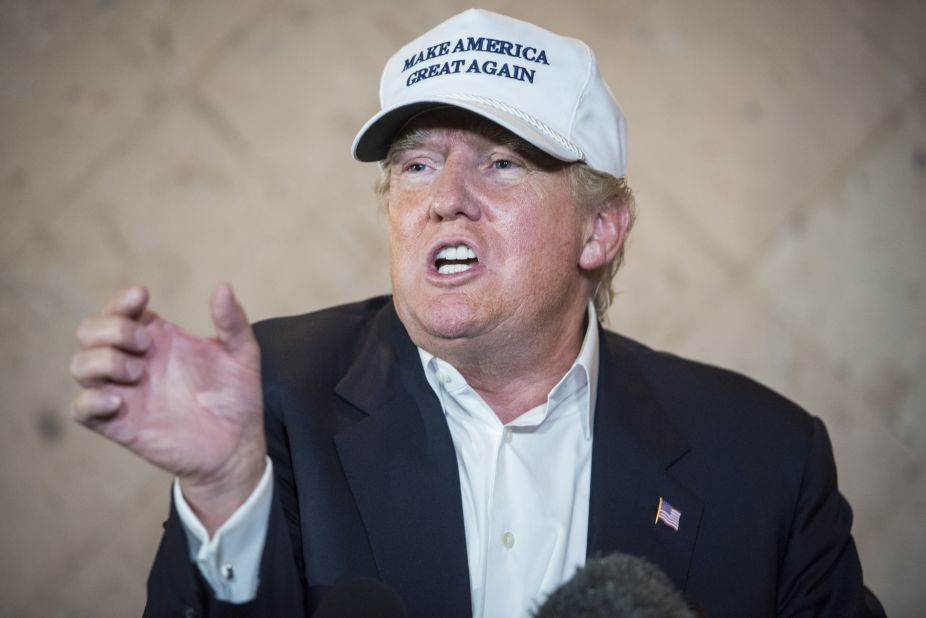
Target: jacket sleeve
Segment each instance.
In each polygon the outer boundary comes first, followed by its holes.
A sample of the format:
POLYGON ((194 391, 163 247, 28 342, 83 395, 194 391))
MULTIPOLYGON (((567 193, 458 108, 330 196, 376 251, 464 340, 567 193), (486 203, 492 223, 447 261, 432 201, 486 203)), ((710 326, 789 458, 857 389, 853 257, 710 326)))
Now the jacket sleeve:
MULTIPOLYGON (((217 600, 207 582, 203 580, 196 565, 190 560, 186 534, 176 509, 172 503, 169 517, 164 526, 164 534, 148 579, 148 595, 144 617, 198 617, 211 616, 227 618, 245 617, 310 616, 308 588, 306 582, 295 483, 285 426, 272 413, 265 413, 265 426, 268 454, 273 461, 274 477, 273 494, 260 570, 260 582, 255 599, 247 603, 235 604, 217 600)), ((320 587, 314 591, 320 598, 326 590, 320 587)), ((265 390, 265 406, 270 406, 265 390)))
POLYGON ((884 617, 884 611, 878 599, 864 586, 858 553, 851 534, 852 514, 850 506, 838 490, 835 464, 831 446, 825 427, 819 419, 814 418, 810 446, 805 459, 800 493, 797 500, 781 566, 778 590, 778 616, 851 617, 884 617))
POLYGON ((172 505, 170 515, 164 526, 165 530, 148 581, 148 596, 144 616, 153 618, 181 616, 185 618, 212 616, 226 618, 272 616, 294 616, 309 615, 303 585, 293 557, 289 528, 277 498, 275 494, 271 508, 264 551, 261 559, 260 580, 256 598, 251 602, 240 604, 228 603, 215 599, 210 586, 203 580, 195 563, 190 561, 186 535, 176 510, 172 505))

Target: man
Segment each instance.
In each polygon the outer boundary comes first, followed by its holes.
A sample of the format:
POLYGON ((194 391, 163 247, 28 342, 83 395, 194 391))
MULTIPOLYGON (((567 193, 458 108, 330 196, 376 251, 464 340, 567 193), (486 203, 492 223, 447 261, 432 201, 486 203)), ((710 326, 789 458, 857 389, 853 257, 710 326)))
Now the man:
POLYGON ((266 321, 251 328, 227 284, 217 287, 211 304, 217 339, 196 339, 148 310, 147 291, 135 286, 115 295, 101 315, 83 322, 71 371, 84 388, 73 405, 76 419, 176 475, 173 507, 149 582, 148 614, 205 613, 288 615, 309 614, 330 587, 347 577, 379 578, 397 592, 413 616, 525 616, 590 556, 620 551, 645 557, 661 567, 690 601, 711 616, 878 615, 884 612, 864 587, 851 533, 851 511, 837 489, 830 447, 822 423, 744 377, 656 352, 599 328, 634 213, 626 184, 625 123, 585 44, 503 16, 471 9, 416 39, 388 60, 381 83, 382 110, 362 128, 353 146, 356 158, 384 165, 380 189, 389 221, 393 295, 303 316, 266 321))

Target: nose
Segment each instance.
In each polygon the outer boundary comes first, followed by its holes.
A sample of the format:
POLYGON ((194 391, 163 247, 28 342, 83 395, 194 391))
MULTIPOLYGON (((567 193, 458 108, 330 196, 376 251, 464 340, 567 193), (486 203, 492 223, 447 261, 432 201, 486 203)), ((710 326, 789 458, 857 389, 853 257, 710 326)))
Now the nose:
POLYGON ((478 200, 473 192, 472 181, 467 172, 464 165, 453 157, 449 157, 441 168, 432 186, 430 209, 431 217, 437 220, 453 220, 459 217, 465 217, 474 221, 480 219, 481 211, 478 200))

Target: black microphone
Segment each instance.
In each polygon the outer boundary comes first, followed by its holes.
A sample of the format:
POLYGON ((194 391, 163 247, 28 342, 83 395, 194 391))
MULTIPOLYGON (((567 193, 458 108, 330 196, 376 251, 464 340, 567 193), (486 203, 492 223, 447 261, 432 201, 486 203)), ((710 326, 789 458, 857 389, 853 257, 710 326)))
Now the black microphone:
POLYGON ((615 553, 603 558, 592 558, 568 581, 552 592, 535 614, 535 618, 695 618, 696 614, 689 608, 666 574, 657 566, 642 558, 621 553, 615 553))
POLYGON ((407 618, 408 614, 404 603, 397 593, 381 581, 371 578, 359 577, 344 580, 334 585, 323 598, 311 618, 407 618))

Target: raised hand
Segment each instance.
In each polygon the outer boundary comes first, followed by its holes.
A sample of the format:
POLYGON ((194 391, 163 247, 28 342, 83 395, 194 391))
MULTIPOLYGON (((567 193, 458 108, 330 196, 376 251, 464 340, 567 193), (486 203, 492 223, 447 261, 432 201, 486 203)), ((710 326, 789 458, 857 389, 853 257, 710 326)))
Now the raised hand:
POLYGON ((101 314, 84 320, 77 332, 80 348, 71 361, 71 373, 84 389, 74 399, 73 414, 77 421, 122 445, 152 463, 180 477, 184 495, 211 534, 249 495, 263 473, 266 449, 263 431, 259 349, 245 314, 228 284, 219 284, 212 295, 211 312, 218 336, 210 339, 191 335, 147 309, 148 291, 137 285, 121 291, 112 297, 101 314))

